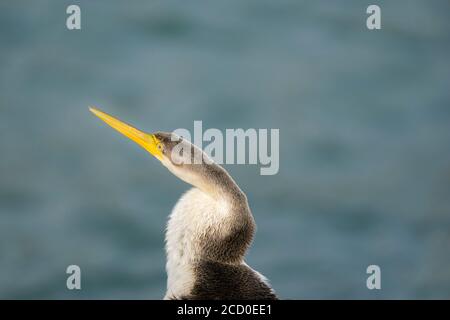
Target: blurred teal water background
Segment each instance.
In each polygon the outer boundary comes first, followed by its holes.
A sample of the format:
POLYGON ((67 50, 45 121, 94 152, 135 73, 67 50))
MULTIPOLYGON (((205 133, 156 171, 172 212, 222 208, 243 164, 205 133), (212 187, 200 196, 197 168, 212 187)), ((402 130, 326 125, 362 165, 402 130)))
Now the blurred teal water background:
POLYGON ((282 298, 450 298, 450 3, 446 1, 376 1, 382 8, 382 31, 371 32, 365 28, 367 1, 240 1, 40 1, 1 1, 0 12, 0 298, 115 298, 160 299, 165 293, 164 231, 167 215, 182 192, 189 188, 143 151, 101 123, 86 110, 93 104, 147 131, 193 128, 193 120, 202 120, 205 128, 280 128, 280 174, 260 177, 258 166, 225 166, 248 195, 259 229, 246 262, 267 276, 282 298), (65 27, 67 5, 80 4, 82 12, 82 31, 68 31, 65 27), (366 287, 366 266, 377 263, 382 270, 382 291, 369 291, 366 287), (76 264, 82 268, 82 291, 66 290, 66 266, 76 264))

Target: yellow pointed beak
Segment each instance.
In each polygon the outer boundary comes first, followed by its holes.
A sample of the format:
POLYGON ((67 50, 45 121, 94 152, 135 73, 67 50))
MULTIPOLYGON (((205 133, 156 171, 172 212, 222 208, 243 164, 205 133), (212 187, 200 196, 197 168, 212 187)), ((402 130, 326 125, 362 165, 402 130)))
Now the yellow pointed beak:
POLYGON ((135 142, 146 150, 151 154, 160 160, 162 159, 162 153, 158 146, 161 142, 152 134, 145 133, 105 113, 93 107, 90 107, 89 110, 95 115, 119 132, 135 142))

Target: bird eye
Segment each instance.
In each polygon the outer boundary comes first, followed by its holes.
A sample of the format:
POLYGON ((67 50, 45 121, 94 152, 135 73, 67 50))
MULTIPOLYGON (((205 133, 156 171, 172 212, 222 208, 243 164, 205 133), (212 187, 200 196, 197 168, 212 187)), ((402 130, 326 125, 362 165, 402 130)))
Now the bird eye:
POLYGON ((158 148, 161 152, 163 149, 163 147, 161 143, 158 143, 157 146, 157 150, 158 148))

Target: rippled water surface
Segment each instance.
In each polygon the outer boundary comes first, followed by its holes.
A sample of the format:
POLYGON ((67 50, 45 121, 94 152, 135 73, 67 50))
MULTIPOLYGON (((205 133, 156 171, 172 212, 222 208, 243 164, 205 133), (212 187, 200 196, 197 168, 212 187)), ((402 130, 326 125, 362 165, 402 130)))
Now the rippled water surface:
POLYGON ((280 128, 280 172, 274 176, 260 176, 258 166, 227 165, 229 171, 246 192, 259 228, 246 262, 267 276, 282 298, 450 298, 450 5, 448 1, 378 1, 382 8, 382 31, 369 32, 365 26, 367 1, 226 1, 76 1, 82 9, 82 31, 67 31, 65 25, 67 1, 2 1, 0 12, 0 298, 162 298, 165 290, 164 230, 167 216, 180 195, 188 188, 150 156, 98 121, 86 109, 93 104, 147 131, 193 128, 193 120, 202 120, 204 128, 280 128), (82 291, 75 292, 66 290, 66 266, 77 263, 82 269, 82 291), (382 269, 382 291, 366 290, 366 266, 377 263, 382 269))

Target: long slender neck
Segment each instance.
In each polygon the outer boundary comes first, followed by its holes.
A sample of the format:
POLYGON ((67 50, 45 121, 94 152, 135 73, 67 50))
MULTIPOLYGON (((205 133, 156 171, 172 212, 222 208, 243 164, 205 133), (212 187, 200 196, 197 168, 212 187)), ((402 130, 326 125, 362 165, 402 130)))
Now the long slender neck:
POLYGON ((238 203, 247 202, 247 199, 244 193, 224 168, 214 163, 210 164, 202 164, 200 168, 195 172, 197 177, 194 185, 204 192, 216 199, 224 199, 233 203, 238 203))
MULTIPOLYGON (((200 219, 205 219, 205 228, 200 239, 204 240, 200 246, 201 251, 199 256, 210 260, 231 263, 241 263, 247 249, 250 245, 255 231, 255 223, 245 195, 228 173, 223 168, 216 164, 202 164, 186 167, 168 167, 173 173, 186 182, 192 185, 216 201, 210 208, 201 206, 193 211, 191 204, 186 208, 192 218, 196 216, 200 219), (208 228, 211 223, 215 224, 216 228, 208 228)), ((199 198, 192 198, 191 201, 195 201, 199 198)))
POLYGON ((217 201, 223 201, 230 205, 232 210, 241 212, 246 211, 251 212, 248 207, 247 198, 243 191, 239 187, 226 170, 219 165, 213 162, 208 163, 194 164, 187 166, 174 166, 170 161, 165 161, 164 164, 172 173, 184 181, 199 189, 217 201))

